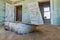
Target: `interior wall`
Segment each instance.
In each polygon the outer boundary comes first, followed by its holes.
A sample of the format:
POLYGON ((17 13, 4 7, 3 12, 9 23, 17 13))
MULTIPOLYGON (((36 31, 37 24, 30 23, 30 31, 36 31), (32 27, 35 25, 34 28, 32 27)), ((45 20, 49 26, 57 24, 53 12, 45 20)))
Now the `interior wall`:
MULTIPOLYGON (((41 13, 40 14, 39 7, 38 7, 38 2, 42 2, 42 0, 26 0, 16 4, 14 4, 16 7, 17 5, 22 5, 22 21, 23 23, 30 23, 30 24, 33 23, 34 24, 34 23, 37 23, 37 24, 43 24, 43 19, 42 19, 41 13), (34 14, 35 16, 34 16, 31 18, 30 16, 34 14), (33 7, 31 7, 31 5, 30 5, 32 3, 33 5, 32 5, 33 7), (37 4, 34 4, 34 2, 37 3, 37 4), (31 10, 29 8, 31 7, 31 10), (32 9, 32 8, 34 8, 32 9), (38 14, 36 15, 36 14, 38 14), (29 5, 29 6, 28 5, 29 5), (34 18, 35 18, 35 19, 34 18), (34 19, 34 20, 33 19, 34 19)), ((44 1, 48 1, 48 0, 44 0, 44 1)))
POLYGON ((39 9, 38 2, 34 2, 30 3, 24 3, 23 6, 23 12, 22 10, 23 14, 23 16, 22 19, 23 17, 22 22, 25 23, 35 24, 38 25, 43 24, 43 21, 40 10, 39 9))
MULTIPOLYGON (((60 0, 50 0, 51 6, 51 24, 56 25, 60 25, 60 0)), ((32 2, 36 2, 36 0, 28 0, 21 2, 13 5, 17 6, 15 5, 23 5, 23 10, 24 8, 23 13, 23 17, 22 15, 23 18, 21 19, 25 20, 23 22, 31 23, 30 22, 30 18, 28 12, 29 14, 28 8, 26 4, 30 2, 31 3, 32 2), (24 3, 25 3, 25 4, 24 5, 24 3)), ((38 2, 42 1, 43 0, 38 0, 38 2)), ((0 1, 0 3, 1 3, 1 2, 0 1)))
POLYGON ((51 2, 51 24, 54 25, 59 25, 60 27, 60 0, 50 0, 51 2))
POLYGON ((14 11, 14 5, 7 3, 6 4, 6 10, 5 17, 5 21, 14 21, 15 20, 14 16, 15 18, 15 12, 14 14, 15 9, 14 11))
POLYGON ((7 1, 3 0, 0 0, 0 25, 1 27, 4 23, 5 19, 5 2, 7 1))
POLYGON ((25 23, 30 23, 30 19, 29 15, 28 8, 25 2, 22 6, 22 22, 25 23))
POLYGON ((32 24, 36 24, 37 23, 37 24, 43 24, 43 20, 41 15, 41 12, 39 11, 38 2, 45 2, 45 1, 49 1, 49 0, 26 0, 16 4, 14 4, 15 6, 22 5, 22 21, 23 23, 30 23, 31 24, 32 23, 32 24), (36 16, 34 16, 34 18, 32 17, 32 19, 30 18, 30 15, 34 15, 34 12, 36 16), (28 5, 32 3, 33 4, 33 7, 30 6, 30 7, 28 5), (34 2, 37 3, 37 5, 34 4, 34 2), (31 8, 31 10, 29 8, 31 8), (33 10, 35 10, 33 11, 33 10), (33 9, 32 9, 33 8, 33 9), (36 14, 37 14, 37 15, 36 14), (34 18, 35 18, 35 19, 34 18), (33 20, 34 19, 34 20, 33 20))
POLYGON ((43 21, 41 13, 39 9, 38 2, 43 2, 48 1, 50 0, 26 0, 17 4, 15 4, 15 6, 22 5, 22 22, 24 23, 37 24, 43 24, 43 21), (32 14, 33 16, 34 17, 31 16, 32 14), (31 3, 32 3, 32 4, 31 5, 31 3), (36 5, 36 3, 37 3, 37 4, 36 5), (31 8, 31 6, 32 6, 32 7, 31 8))

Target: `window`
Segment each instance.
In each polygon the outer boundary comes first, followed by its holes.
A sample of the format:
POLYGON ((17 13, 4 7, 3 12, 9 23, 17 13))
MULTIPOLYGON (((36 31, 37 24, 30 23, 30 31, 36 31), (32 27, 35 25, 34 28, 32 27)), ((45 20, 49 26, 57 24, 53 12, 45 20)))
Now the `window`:
POLYGON ((48 7, 44 7, 44 19, 50 19, 50 8, 48 7))

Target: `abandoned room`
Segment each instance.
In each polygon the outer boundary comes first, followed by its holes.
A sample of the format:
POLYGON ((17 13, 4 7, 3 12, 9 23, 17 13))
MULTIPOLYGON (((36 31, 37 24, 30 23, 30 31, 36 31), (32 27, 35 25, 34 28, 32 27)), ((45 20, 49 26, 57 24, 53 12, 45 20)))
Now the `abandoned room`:
POLYGON ((60 0, 0 0, 0 40, 60 40, 60 0))

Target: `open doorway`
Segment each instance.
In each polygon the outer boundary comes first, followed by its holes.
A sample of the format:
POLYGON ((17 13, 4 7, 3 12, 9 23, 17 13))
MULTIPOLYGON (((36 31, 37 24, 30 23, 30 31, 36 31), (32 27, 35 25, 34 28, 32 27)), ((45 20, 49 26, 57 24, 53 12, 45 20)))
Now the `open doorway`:
POLYGON ((51 21, 50 22, 51 18, 50 15, 51 17, 50 8, 50 2, 49 1, 47 2, 43 2, 41 3, 39 2, 40 13, 41 12, 44 23, 49 23, 50 25, 51 21))
POLYGON ((22 21, 22 5, 18 5, 20 6, 16 6, 16 21, 22 21))

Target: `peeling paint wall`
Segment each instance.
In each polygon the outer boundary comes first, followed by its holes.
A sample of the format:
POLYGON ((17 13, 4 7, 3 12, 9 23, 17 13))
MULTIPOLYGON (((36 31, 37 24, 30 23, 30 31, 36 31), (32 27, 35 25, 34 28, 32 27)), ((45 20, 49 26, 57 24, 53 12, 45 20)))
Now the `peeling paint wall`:
POLYGON ((27 5, 24 3, 22 6, 22 22, 25 23, 30 23, 30 21, 28 9, 27 5))
POLYGON ((14 11, 14 5, 7 3, 6 4, 6 8, 5 17, 5 21, 14 21, 14 14, 15 16, 14 11))
POLYGON ((50 0, 51 2, 51 24, 55 25, 59 25, 60 27, 60 0, 50 0))
POLYGON ((38 25, 43 24, 43 20, 39 9, 38 2, 33 2, 35 1, 28 3, 26 2, 22 4, 22 15, 23 13, 22 17, 22 21, 23 23, 34 24, 38 25))
POLYGON ((0 0, 0 25, 1 27, 4 23, 5 17, 5 2, 7 1, 3 0, 0 0))

